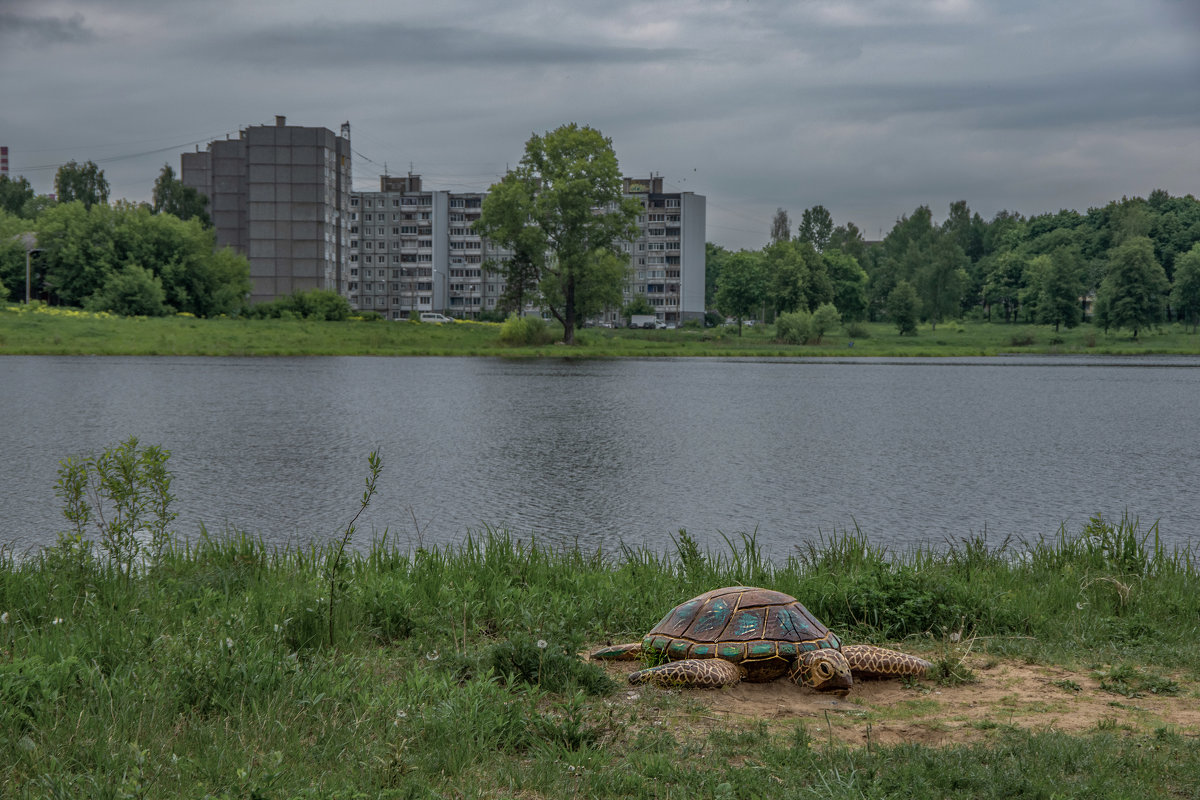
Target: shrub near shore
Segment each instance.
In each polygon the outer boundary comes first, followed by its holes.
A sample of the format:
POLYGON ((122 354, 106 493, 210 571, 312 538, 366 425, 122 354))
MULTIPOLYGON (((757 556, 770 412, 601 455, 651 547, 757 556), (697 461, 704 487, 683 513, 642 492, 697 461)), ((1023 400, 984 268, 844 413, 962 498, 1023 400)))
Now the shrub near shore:
POLYGON ((752 720, 698 728, 690 695, 647 691, 638 700, 576 654, 598 643, 638 638, 673 604, 717 585, 762 584, 793 594, 849 641, 893 642, 949 667, 966 643, 987 657, 1095 667, 1131 689, 1117 701, 1149 690, 1194 705, 1200 662, 1194 623, 1200 616, 1200 572, 1190 552, 1166 552, 1134 522, 1094 519, 1084 530, 1018 546, 967 539, 943 551, 890 552, 853 532, 803 546, 782 564, 764 560, 750 535, 713 554, 682 530, 665 553, 629 548, 613 554, 543 546, 490 530, 473 532, 457 547, 407 547, 386 536, 329 570, 337 547, 277 548, 233 530, 167 548, 133 575, 85 549, 62 545, 28 558, 0 562, 0 794, 6 796, 223 797, 642 796, 803 797, 1020 796, 1103 797, 1179 795, 1200 784, 1200 750, 1193 731, 1127 732, 1104 726, 1082 736, 1027 731, 1000 717, 981 727, 984 741, 935 748, 912 745, 845 748, 800 723, 752 720), (329 612, 330 574, 340 582, 333 616, 329 612))

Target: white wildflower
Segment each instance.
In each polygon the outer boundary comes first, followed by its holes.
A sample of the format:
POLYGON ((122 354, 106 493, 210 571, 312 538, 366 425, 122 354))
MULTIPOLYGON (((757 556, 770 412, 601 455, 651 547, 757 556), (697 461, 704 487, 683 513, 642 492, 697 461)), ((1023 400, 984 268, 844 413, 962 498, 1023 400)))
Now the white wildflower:
POLYGON ((57 617, 52 620, 52 625, 57 625, 62 624, 64 620, 60 617, 57 617))
POLYGON ((1085 606, 1086 605, 1082 602, 1077 602, 1076 605, 1077 610, 1083 610, 1085 606))
POLYGON ((949 634, 949 640, 955 643, 959 642, 961 638, 961 632, 956 631, 949 634))
POLYGON ((225 640, 225 645, 228 650, 232 650, 234 646, 234 642, 233 642, 232 638, 228 637, 225 640))
POLYGON ((548 643, 545 639, 540 639, 536 642, 536 646, 540 649, 545 649, 548 647, 548 643))
POLYGON ((9 624, 9 612, 5 611, 6 612, 0 613, 0 624, 9 624))
POLYGON ((427 660, 432 662, 437 660, 441 657, 436 649, 424 655, 427 660))
POLYGON ((278 634, 282 631, 282 627, 278 624, 274 624, 274 632, 278 634))

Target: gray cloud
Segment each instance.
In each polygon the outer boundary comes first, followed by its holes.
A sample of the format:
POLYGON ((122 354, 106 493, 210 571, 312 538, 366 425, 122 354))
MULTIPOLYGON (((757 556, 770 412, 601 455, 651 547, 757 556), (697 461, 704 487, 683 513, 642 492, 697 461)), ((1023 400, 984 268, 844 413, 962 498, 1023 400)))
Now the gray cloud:
MULTIPOLYGON (((526 137, 569 121, 591 124, 612 138, 623 169, 630 173, 662 172, 670 185, 709 196, 709 239, 733 247, 762 245, 776 206, 794 213, 821 202, 842 222, 852 220, 873 235, 922 203, 941 215, 951 200, 963 199, 987 217, 1004 207, 1028 213, 1089 205, 1161 187, 1179 195, 1200 185, 1195 143, 1200 137, 1200 13, 1192 0, 663 0, 514 0, 504 3, 347 0, 334 6, 318 0, 55 0, 54 4, 0 2, 0 72, 22 78, 0 83, 1 135, 15 169, 93 158, 101 162, 117 196, 145 199, 170 147, 286 114, 292 123, 336 128, 345 119, 353 124, 356 184, 372 186, 385 161, 394 173, 412 166, 432 184, 483 189, 520 157, 526 137), (48 49, 49 56, 28 69, 30 52, 48 49)), ((53 168, 28 175, 40 191, 48 190, 53 168)))
POLYGON ((592 41, 562 41, 533 36, 490 32, 462 27, 413 25, 402 21, 387 21, 365 28, 340 22, 317 21, 309 24, 296 24, 244 32, 221 42, 214 51, 209 45, 195 51, 243 63, 313 71, 367 67, 414 67, 450 71, 498 66, 507 69, 529 67, 634 64, 678 60, 691 55, 686 48, 653 48, 613 45, 592 41))
POLYGON ((31 49, 50 47, 57 45, 90 41, 95 38, 94 32, 87 27, 83 13, 75 13, 65 17, 55 16, 38 16, 32 13, 12 10, 0 10, 0 42, 6 47, 17 47, 31 49))

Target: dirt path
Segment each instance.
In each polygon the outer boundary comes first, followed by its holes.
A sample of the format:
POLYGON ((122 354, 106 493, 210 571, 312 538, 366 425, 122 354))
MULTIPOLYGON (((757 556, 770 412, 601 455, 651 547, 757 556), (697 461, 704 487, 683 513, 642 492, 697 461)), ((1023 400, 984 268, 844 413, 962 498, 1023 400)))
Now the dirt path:
MULTIPOLYGON (((1179 691, 1172 695, 1140 694, 1130 697, 1103 689, 1094 673, 983 658, 966 661, 977 680, 958 686, 941 686, 928 681, 909 687, 898 681, 866 681, 857 683, 849 696, 841 699, 798 688, 784 680, 766 684, 744 684, 716 691, 694 690, 670 692, 684 698, 683 704, 653 703, 664 690, 643 687, 625 688, 616 696, 621 704, 656 705, 673 726, 701 731, 760 721, 790 727, 803 720, 813 738, 830 736, 850 745, 914 743, 932 746, 967 743, 985 739, 995 730, 1009 725, 1037 731, 1084 733, 1105 729, 1150 735, 1161 727, 1184 736, 1200 736, 1200 684, 1174 676, 1179 691)), ((621 682, 630 669, 630 664, 606 663, 610 675, 621 682)))

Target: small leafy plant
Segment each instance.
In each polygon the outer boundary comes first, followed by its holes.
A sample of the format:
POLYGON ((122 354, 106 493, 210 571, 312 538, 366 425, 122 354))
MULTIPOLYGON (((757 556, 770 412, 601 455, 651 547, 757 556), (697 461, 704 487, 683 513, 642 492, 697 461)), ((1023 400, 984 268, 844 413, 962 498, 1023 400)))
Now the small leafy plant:
POLYGON ((120 444, 106 449, 102 454, 83 457, 69 457, 60 462, 55 492, 64 502, 63 513, 74 529, 74 533, 59 537, 62 549, 85 550, 90 548, 89 530, 93 523, 100 535, 100 545, 127 583, 141 555, 147 555, 156 563, 170 540, 169 527, 177 515, 169 509, 175 497, 170 492, 173 476, 166 466, 171 452, 158 446, 140 447, 136 437, 131 437, 120 444))

